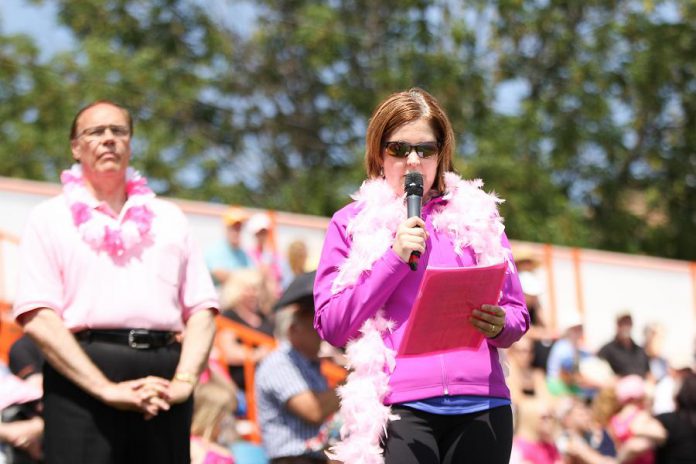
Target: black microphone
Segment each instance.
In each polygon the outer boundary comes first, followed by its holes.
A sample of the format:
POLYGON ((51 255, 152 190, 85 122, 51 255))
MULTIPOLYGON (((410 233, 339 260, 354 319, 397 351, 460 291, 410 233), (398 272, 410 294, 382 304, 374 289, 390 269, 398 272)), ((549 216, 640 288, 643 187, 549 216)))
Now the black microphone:
MULTIPOLYGON (((405 185, 404 189, 406 194, 407 210, 407 216, 408 218, 416 216, 421 217, 421 208, 423 193, 423 177, 421 173, 414 171, 408 171, 405 177, 405 185)), ((419 251, 413 251, 409 258, 408 264, 411 270, 413 271, 417 270, 418 263, 420 255, 421 255, 419 251)))

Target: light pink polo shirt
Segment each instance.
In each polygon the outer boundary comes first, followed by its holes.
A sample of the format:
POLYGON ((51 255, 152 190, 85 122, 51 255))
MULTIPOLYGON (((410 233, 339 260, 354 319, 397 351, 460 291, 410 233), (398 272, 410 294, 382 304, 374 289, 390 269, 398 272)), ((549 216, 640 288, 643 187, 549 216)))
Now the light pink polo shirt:
POLYGON ((217 295, 200 250, 192 240, 187 219, 180 209, 172 203, 156 198, 147 203, 154 213, 151 231, 152 241, 139 248, 129 259, 122 262, 115 261, 104 251, 98 252, 83 240, 74 224, 64 197, 61 195, 39 204, 31 213, 20 247, 20 263, 19 286, 13 311, 15 317, 34 309, 45 307, 55 310, 62 318, 69 329, 74 332, 85 329, 132 328, 178 331, 182 330, 185 322, 194 312, 210 308, 218 308, 217 295))

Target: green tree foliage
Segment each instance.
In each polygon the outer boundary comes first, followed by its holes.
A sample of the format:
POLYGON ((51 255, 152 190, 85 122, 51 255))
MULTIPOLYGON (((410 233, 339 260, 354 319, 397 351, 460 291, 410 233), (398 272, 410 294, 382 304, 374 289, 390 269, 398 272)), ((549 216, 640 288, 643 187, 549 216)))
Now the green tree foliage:
POLYGON ((696 1, 652 2, 595 0, 583 2, 499 1, 492 37, 493 50, 498 54, 498 78, 523 80, 528 86, 519 119, 532 123, 518 132, 526 142, 532 133, 532 143, 523 148, 538 167, 549 170, 556 186, 585 209, 585 225, 591 235, 585 243, 596 247, 696 259, 696 242, 692 237, 696 227, 696 63, 693 52, 696 46, 696 1))
POLYGON ((211 198, 226 187, 219 182, 219 174, 230 155, 238 146, 237 132, 229 130, 234 113, 231 105, 220 104, 216 91, 219 79, 231 71, 225 56, 231 55, 232 31, 220 30, 202 7, 190 2, 164 1, 159 2, 80 0, 58 1, 60 22, 73 32, 77 45, 75 50, 53 57, 45 64, 38 63, 37 54, 27 37, 3 37, 8 43, 24 44, 24 48, 7 57, 0 78, 7 81, 8 93, 0 98, 1 107, 14 114, 6 118, 18 126, 3 129, 5 137, 16 137, 32 145, 22 150, 5 146, 1 163, 10 165, 0 173, 4 175, 25 175, 32 178, 56 180, 60 170, 70 163, 67 135, 71 119, 78 108, 96 99, 110 99, 130 108, 136 121, 134 145, 136 156, 135 164, 146 172, 160 193, 202 199, 211 198))
POLYGON ((185 0, 54 0, 61 23, 74 33, 76 49, 42 60, 30 37, 0 35, 0 175, 53 180, 69 162, 66 132, 75 109, 96 98, 111 98, 131 108, 136 119, 135 165, 145 171, 161 194, 325 215, 344 205, 363 178, 364 131, 374 104, 392 92, 419 85, 434 94, 447 109, 458 136, 457 167, 466 176, 484 178, 487 187, 508 200, 503 207, 508 233, 513 238, 696 259, 696 151, 695 98, 696 0, 668 1, 455 0, 342 0, 319 2, 307 0, 203 1, 185 0))
POLYGON ((56 179, 58 171, 65 166, 64 160, 56 158, 58 153, 65 154, 68 141, 69 114, 75 111, 66 99, 66 90, 64 82, 56 78, 55 70, 61 68, 67 73, 74 71, 74 66, 58 58, 49 64, 41 63, 39 51, 30 38, 25 36, 0 36, 0 175, 11 177, 23 177, 33 179, 56 179))
MULTIPOLYGON (((444 10, 422 1, 377 1, 363 0, 325 3, 291 0, 258 2, 259 16, 257 28, 244 47, 236 64, 246 78, 247 89, 241 97, 247 110, 246 127, 252 147, 260 151, 261 168, 258 172, 263 194, 260 200, 271 207, 329 215, 346 202, 363 177, 364 133, 368 118, 375 104, 389 93, 417 85, 429 89, 436 89, 456 120, 461 122, 484 105, 483 77, 463 38, 456 49, 448 35, 438 33, 438 27, 446 27, 444 10)), ((467 31, 469 40, 474 31, 467 31)))

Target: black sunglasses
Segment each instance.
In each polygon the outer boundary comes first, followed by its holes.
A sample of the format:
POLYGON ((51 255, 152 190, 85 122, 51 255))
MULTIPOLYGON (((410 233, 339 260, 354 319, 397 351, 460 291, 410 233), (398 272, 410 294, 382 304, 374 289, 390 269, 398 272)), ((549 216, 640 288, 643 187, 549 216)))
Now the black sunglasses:
POLYGON ((385 142, 383 145, 389 155, 399 158, 404 158, 410 155, 410 154, 414 149, 419 158, 428 158, 438 154, 440 149, 440 144, 436 142, 428 142, 417 144, 411 144, 399 141, 391 141, 389 142, 385 142))

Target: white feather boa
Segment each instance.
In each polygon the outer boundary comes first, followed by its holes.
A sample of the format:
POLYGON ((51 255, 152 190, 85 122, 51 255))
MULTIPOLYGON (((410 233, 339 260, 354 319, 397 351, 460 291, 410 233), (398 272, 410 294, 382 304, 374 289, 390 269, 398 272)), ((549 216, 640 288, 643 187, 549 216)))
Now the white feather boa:
MULTIPOLYGON (((399 419, 383 401, 388 392, 389 377, 395 366, 395 352, 384 345, 381 335, 392 330, 394 321, 385 320, 381 309, 375 316, 367 320, 360 329, 361 335, 347 344, 346 353, 351 371, 346 382, 338 391, 341 401, 340 413, 343 423, 341 430, 341 441, 332 447, 327 455, 331 458, 347 464, 384 464, 381 438, 385 434, 388 421, 399 419)), ((436 230, 448 232, 454 244, 454 252, 461 255, 466 247, 472 247, 478 263, 484 265, 506 261, 511 265, 511 256, 500 240, 505 229, 496 206, 504 200, 482 190, 483 182, 479 180, 467 181, 452 173, 445 173, 445 206, 433 212, 432 224, 436 230)), ((332 292, 335 294, 356 283, 362 273, 368 270, 391 247, 398 225, 407 218, 403 195, 398 197, 383 179, 365 181, 353 198, 358 204, 359 213, 349 222, 347 231, 352 240, 350 252, 332 285, 332 292)))

